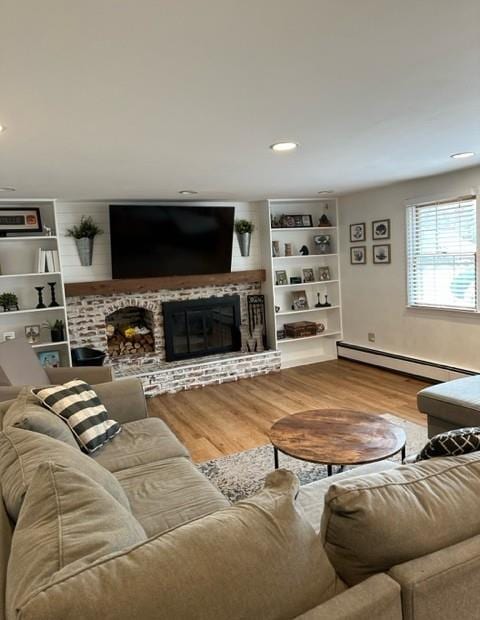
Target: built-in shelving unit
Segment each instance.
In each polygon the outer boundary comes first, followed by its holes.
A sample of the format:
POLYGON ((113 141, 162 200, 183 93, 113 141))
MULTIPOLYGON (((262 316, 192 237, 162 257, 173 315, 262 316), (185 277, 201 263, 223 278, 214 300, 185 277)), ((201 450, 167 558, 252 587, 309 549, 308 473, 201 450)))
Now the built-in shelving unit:
MULTIPOLYGON (((39 207, 42 223, 52 231, 52 235, 38 234, 0 236, 0 294, 6 292, 14 293, 18 299, 18 310, 0 311, 0 341, 11 337, 26 340, 25 327, 29 325, 36 325, 40 327, 40 337, 32 346, 38 353, 42 351, 58 351, 61 366, 70 366, 71 362, 65 299, 65 293, 61 267, 59 271, 37 272, 38 249, 59 251, 57 234, 57 227, 54 201, 38 200, 0 200, 0 206, 9 207, 39 207), (49 324, 53 324, 57 320, 62 320, 65 325, 65 340, 58 342, 51 341, 49 324), (37 308, 38 298, 35 286, 43 286, 43 301, 47 308, 37 308), (51 302, 49 282, 55 282, 55 295, 58 306, 48 307, 51 302)), ((61 257, 59 252, 59 262, 61 257)))
POLYGON ((336 358, 336 341, 342 338, 342 327, 340 277, 337 202, 335 198, 325 200, 311 199, 286 200, 280 199, 267 201, 265 216, 268 220, 269 230, 268 247, 265 247, 265 262, 268 267, 265 287, 269 341, 270 347, 282 350, 282 367, 286 367, 336 358), (324 326, 323 332, 319 330, 317 334, 300 338, 280 337, 285 323, 292 323, 297 321, 311 321, 324 326), (314 226, 310 227, 271 227, 272 221, 279 222, 282 215, 310 215, 314 226), (293 309, 294 295, 298 295, 301 291, 305 292, 308 307, 300 310, 293 309), (313 239, 318 235, 329 236, 330 246, 326 253, 320 253, 320 249, 313 239), (326 215, 332 226, 318 226, 321 215, 326 215), (314 281, 304 281, 306 275, 302 270, 313 270, 314 281), (286 272, 287 283, 280 283, 278 272, 286 272), (279 255, 273 256, 273 241, 278 241, 279 255), (321 279, 320 270, 324 271, 328 267, 329 279, 321 279), (291 244, 291 255, 285 255, 285 243, 291 244), (299 252, 303 246, 307 246, 308 254, 304 255, 299 252), (301 278, 301 283, 289 281, 293 278, 301 278), (316 307, 326 301, 332 305, 316 307))

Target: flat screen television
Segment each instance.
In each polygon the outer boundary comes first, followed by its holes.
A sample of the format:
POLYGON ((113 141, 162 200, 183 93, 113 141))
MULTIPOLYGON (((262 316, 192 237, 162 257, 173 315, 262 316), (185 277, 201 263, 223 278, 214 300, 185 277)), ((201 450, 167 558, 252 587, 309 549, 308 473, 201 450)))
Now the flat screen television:
POLYGON ((231 262, 234 216, 234 207, 218 206, 146 205, 110 205, 110 218, 112 273, 113 279, 220 273, 231 272, 231 262))

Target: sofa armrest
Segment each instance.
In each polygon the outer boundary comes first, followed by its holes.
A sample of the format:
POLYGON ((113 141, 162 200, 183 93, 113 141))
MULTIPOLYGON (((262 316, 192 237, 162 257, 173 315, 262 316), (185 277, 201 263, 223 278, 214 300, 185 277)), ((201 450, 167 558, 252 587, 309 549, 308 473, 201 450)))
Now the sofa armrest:
POLYGON ((121 424, 148 417, 147 407, 142 382, 136 378, 126 378, 111 382, 96 384, 94 387, 95 391, 106 408, 110 416, 121 424))
POLYGON ((112 370, 110 366, 87 366, 83 367, 69 367, 45 368, 47 374, 52 384, 62 384, 74 379, 80 379, 92 385, 108 382, 113 380, 112 374, 112 370))
POLYGON ((402 620, 402 615, 400 585, 383 573, 371 577, 301 615, 295 620, 350 620, 354 618, 358 620, 402 620))

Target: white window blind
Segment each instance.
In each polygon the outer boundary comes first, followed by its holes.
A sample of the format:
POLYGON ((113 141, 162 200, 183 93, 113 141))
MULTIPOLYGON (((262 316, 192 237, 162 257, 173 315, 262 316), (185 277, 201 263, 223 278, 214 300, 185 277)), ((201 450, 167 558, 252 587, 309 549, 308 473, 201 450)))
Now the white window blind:
POLYGON ((408 290, 408 305, 413 306, 423 306, 467 310, 477 310, 477 302, 476 251, 477 247, 476 230, 476 202, 474 197, 460 199, 430 204, 415 205, 408 207, 407 220, 408 290))

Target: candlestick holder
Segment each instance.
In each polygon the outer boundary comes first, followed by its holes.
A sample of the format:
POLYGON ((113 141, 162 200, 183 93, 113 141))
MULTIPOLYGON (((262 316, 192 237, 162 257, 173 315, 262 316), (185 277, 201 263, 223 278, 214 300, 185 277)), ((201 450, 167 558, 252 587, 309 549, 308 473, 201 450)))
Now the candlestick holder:
POLYGON ((41 309, 46 308, 46 306, 43 302, 43 292, 44 286, 38 286, 34 288, 37 292, 38 296, 38 303, 36 307, 36 309, 41 309))
POLYGON ((49 282, 47 283, 50 287, 51 303, 50 302, 49 307, 58 307, 59 305, 56 300, 55 294, 55 290, 56 282, 49 282))

